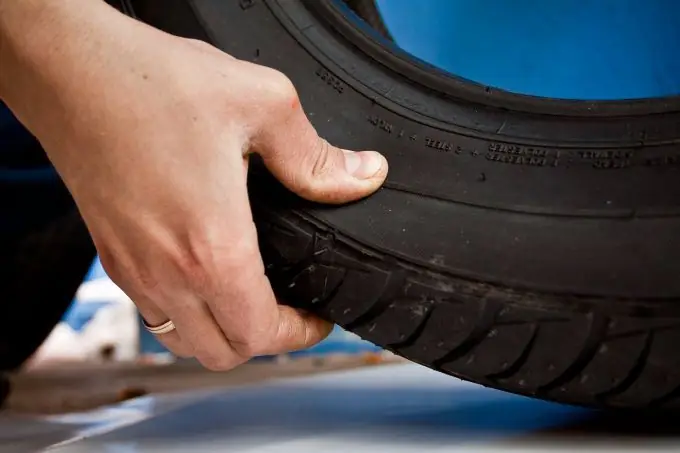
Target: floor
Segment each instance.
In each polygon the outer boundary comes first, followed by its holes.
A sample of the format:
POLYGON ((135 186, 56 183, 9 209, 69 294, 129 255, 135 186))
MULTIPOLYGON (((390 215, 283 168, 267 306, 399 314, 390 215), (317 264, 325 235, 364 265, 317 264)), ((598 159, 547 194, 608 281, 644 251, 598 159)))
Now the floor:
POLYGON ((220 388, 261 383, 273 379, 304 376, 374 364, 402 360, 392 356, 375 353, 303 357, 286 360, 284 356, 276 359, 257 360, 224 373, 209 372, 195 360, 182 360, 164 365, 145 364, 132 362, 105 363, 63 362, 44 363, 11 377, 11 392, 3 408, 13 413, 32 414, 53 414, 94 409, 144 395, 202 389, 220 388))
POLYGON ((0 419, 0 452, 21 453, 46 449, 60 453, 100 451, 122 453, 173 452, 213 452, 304 453, 311 452, 348 453, 407 453, 425 450, 429 452, 476 452, 545 450, 562 451, 622 451, 677 451, 680 426, 673 417, 648 417, 607 414, 524 398, 466 383, 411 363, 394 363, 276 379, 248 385, 185 391, 143 396, 88 412, 62 415, 42 416, 6 412, 0 419))

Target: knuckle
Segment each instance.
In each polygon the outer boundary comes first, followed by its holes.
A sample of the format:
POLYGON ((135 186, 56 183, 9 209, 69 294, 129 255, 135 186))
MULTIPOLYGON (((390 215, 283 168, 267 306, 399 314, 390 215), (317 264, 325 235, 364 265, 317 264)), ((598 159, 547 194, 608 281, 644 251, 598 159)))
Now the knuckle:
POLYGON ((212 371, 227 371, 233 368, 237 365, 233 360, 227 357, 220 356, 213 353, 204 353, 196 357, 202 365, 206 368, 212 371))
POLYGON ((312 175, 317 178, 321 178, 332 173, 335 168, 335 162, 332 155, 329 144, 326 140, 320 138, 317 147, 317 152, 313 154, 314 161, 312 167, 312 175))
POLYGON ((251 263, 260 256, 259 251, 259 245, 257 239, 250 234, 243 234, 230 243, 227 250, 225 250, 220 259, 220 268, 227 271, 235 269, 239 269, 243 275, 245 266, 251 263))
POLYGON ((246 324, 244 331, 246 333, 237 339, 230 339, 230 343, 235 351, 242 357, 246 359, 268 353, 272 344, 276 338, 277 331, 269 325, 263 325, 260 319, 246 324))
POLYGON ((267 68, 268 72, 266 80, 267 80, 265 93, 269 101, 275 105, 273 106, 284 108, 290 111, 292 105, 296 105, 299 99, 297 91, 292 81, 286 75, 279 71, 267 68))
POLYGON ((231 234, 225 234, 223 228, 206 226, 198 233, 188 241, 176 258, 177 265, 188 273, 201 275, 223 261, 236 261, 239 265, 244 258, 252 257, 258 254, 258 243, 256 231, 235 231, 231 234))
POLYGON ((248 359, 264 353, 266 349, 262 341, 257 339, 248 339, 248 340, 237 342, 232 341, 231 344, 235 351, 243 358, 248 359))
POLYGON ((205 231, 193 238, 176 252, 168 255, 168 259, 176 273, 184 284, 203 297, 211 298, 221 291, 225 283, 236 284, 238 280, 230 278, 227 282, 223 278, 239 274, 245 279, 254 271, 259 270, 252 266, 261 262, 256 231, 250 232, 244 232, 225 239, 223 232, 212 234, 205 231))
POLYGON ((153 300, 159 291, 160 282, 151 272, 140 268, 136 269, 130 269, 126 271, 127 280, 131 282, 132 287, 140 294, 153 300))
POLYGON ((219 252, 214 239, 204 231, 200 231, 198 234, 194 234, 172 252, 167 254, 169 261, 176 271, 183 283, 192 289, 202 294, 210 289, 213 282, 210 277, 215 274, 213 270, 215 257, 219 252))
POLYGON ((208 273, 204 264, 203 258, 198 255, 195 250, 187 250, 171 258, 172 261, 179 274, 183 278, 185 283, 191 288, 198 290, 206 288, 209 282, 208 273))
POLYGON ((134 293, 144 297, 153 299, 158 291, 160 282, 149 269, 139 265, 135 265, 130 262, 126 263, 115 260, 110 254, 100 252, 99 256, 100 262, 107 276, 116 284, 120 286, 133 291, 134 293))
POLYGON ((133 293, 145 298, 151 299, 155 299, 158 294, 160 287, 160 281, 150 270, 139 266, 131 266, 123 267, 118 264, 111 268, 109 272, 105 266, 104 269, 113 282, 133 291, 133 293))

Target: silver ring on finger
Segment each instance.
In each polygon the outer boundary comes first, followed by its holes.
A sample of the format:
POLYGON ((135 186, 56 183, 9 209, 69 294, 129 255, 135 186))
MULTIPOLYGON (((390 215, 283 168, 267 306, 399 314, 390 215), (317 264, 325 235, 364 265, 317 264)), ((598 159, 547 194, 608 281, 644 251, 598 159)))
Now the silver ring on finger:
POLYGON ((155 335, 159 335, 163 334, 168 333, 176 329, 176 328, 172 320, 169 320, 162 324, 157 326, 152 326, 147 323, 146 320, 142 319, 142 323, 147 331, 155 335))

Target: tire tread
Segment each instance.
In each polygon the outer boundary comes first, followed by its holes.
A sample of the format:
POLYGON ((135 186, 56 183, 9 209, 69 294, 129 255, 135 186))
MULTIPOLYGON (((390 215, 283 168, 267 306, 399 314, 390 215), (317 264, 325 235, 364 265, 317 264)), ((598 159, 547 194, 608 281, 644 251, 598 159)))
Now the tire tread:
MULTIPOLYGON (((678 329, 676 319, 636 316, 633 309, 628 315, 614 316, 602 306, 602 299, 592 303, 586 298, 575 299, 575 295, 538 294, 466 280, 407 262, 359 243, 317 220, 312 215, 295 210, 284 211, 259 205, 256 210, 256 219, 268 275, 277 293, 288 301, 296 301, 296 306, 312 311, 369 341, 414 362, 456 377, 511 392, 571 404, 602 407, 678 406, 679 386, 660 398, 650 388, 646 400, 626 397, 626 391, 645 377, 643 370, 648 366, 664 366, 648 362, 657 329, 678 329), (614 383, 608 391, 592 392, 580 388, 602 346, 622 337, 638 338, 643 346, 632 367, 622 376, 609 374, 605 361, 598 361, 596 373, 610 376, 614 383), (540 353, 546 356, 565 354, 573 357, 562 370, 541 385, 526 385, 525 375, 550 375, 535 364, 546 365, 542 359, 530 360, 540 353), (583 328, 584 316, 588 331, 582 342, 562 337, 557 345, 547 341, 545 335, 554 325, 566 323, 576 329, 583 328), (322 290, 323 297, 311 297, 320 280, 326 278, 320 270, 325 266, 343 275, 331 289, 322 290), (527 342, 519 343, 495 341, 504 328, 528 328, 527 342), (455 319, 444 319, 435 312, 442 307, 452 310, 469 329, 452 334, 455 319), (292 238, 309 238, 309 247, 292 255, 286 245, 292 238), (358 287, 348 281, 352 273, 367 274, 374 287, 358 287), (375 293, 381 294, 362 310, 355 302, 360 294, 375 293), (484 355, 484 366, 474 354, 484 345, 493 347, 497 358, 484 355), (453 336, 460 337, 433 361, 431 351, 442 348, 453 336), (626 321, 628 328, 620 332, 610 328, 615 320, 626 321), (352 316, 338 316, 338 310, 343 308, 352 316), (483 372, 489 366, 497 371, 483 372)), ((629 351, 608 351, 610 360, 629 351)))

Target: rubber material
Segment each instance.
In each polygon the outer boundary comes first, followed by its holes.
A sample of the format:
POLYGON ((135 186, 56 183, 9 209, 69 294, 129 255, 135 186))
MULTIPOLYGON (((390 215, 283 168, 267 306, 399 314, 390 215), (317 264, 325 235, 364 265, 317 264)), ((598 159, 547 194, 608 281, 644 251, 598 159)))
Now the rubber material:
POLYGON ((515 95, 450 77, 390 47, 381 34, 347 19, 350 9, 330 0, 168 0, 161 5, 153 0, 132 0, 140 19, 176 34, 210 41, 233 56, 277 68, 287 74, 298 88, 304 108, 322 136, 341 147, 382 150, 390 161, 390 176, 383 189, 365 200, 342 207, 317 206, 291 196, 268 177, 254 170, 251 182, 252 198, 269 276, 281 298, 323 315, 367 339, 436 370, 504 390, 569 403, 613 407, 678 406, 680 391, 680 357, 675 348, 680 340, 680 264, 680 194, 679 105, 678 98, 624 102, 568 102, 515 95))

